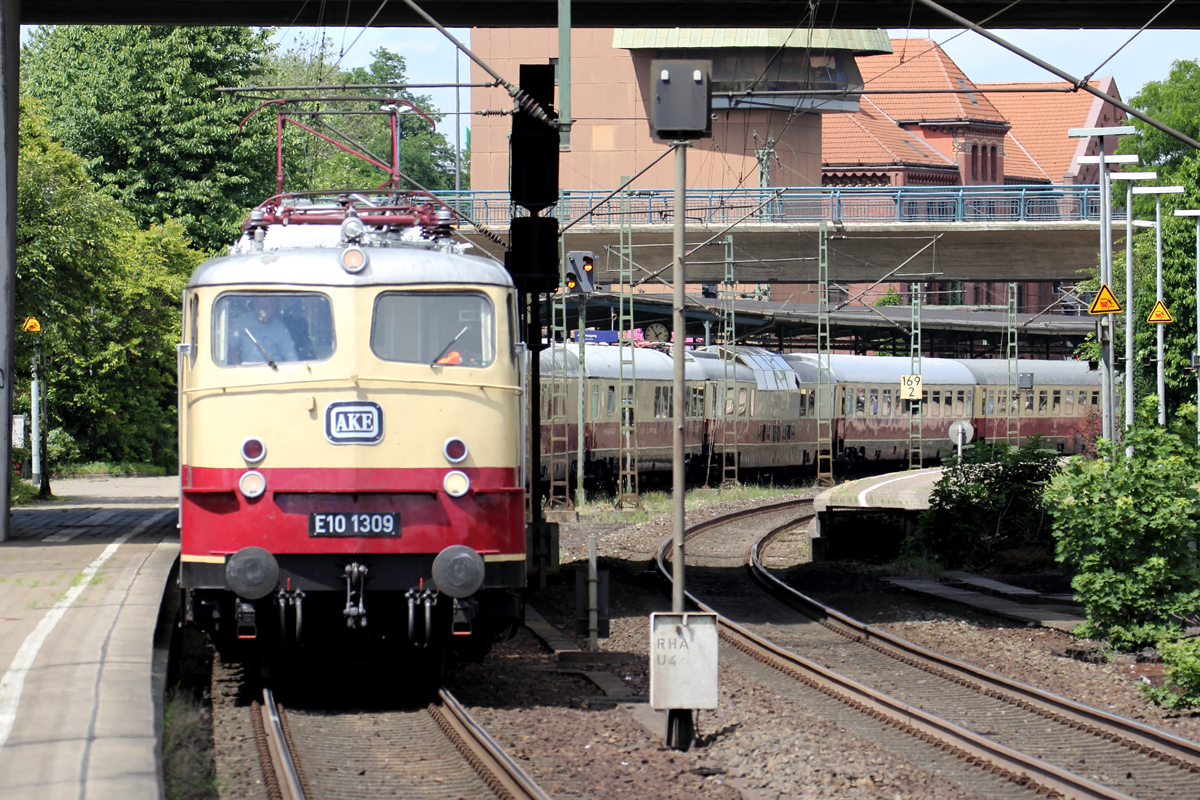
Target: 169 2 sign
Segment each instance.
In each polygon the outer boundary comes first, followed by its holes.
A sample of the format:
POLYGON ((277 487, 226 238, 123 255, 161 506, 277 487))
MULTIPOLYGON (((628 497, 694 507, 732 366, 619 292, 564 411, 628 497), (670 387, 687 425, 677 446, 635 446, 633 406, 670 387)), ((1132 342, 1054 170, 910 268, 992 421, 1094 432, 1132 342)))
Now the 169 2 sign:
POLYGON ((382 410, 377 403, 366 401, 338 401, 328 404, 325 415, 325 434, 329 442, 336 444, 375 444, 382 440, 384 433, 384 423, 382 410))
POLYGON ((922 377, 918 374, 912 375, 902 375, 900 380, 899 399, 904 400, 914 400, 918 401, 922 399, 922 377))

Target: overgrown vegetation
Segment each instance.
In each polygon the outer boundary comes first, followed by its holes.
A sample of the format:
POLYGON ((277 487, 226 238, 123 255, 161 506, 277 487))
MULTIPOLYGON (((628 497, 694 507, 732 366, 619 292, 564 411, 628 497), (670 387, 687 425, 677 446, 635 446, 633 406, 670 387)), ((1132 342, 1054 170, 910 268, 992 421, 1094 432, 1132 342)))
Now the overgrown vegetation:
POLYGON ((1038 549, 1050 550, 1053 545, 1043 491, 1048 482, 1060 469, 1058 453, 1041 449, 1040 437, 1033 437, 1028 443, 1014 448, 1003 442, 986 442, 964 449, 962 458, 951 456, 945 460, 943 475, 930 494, 930 508, 922 514, 916 530, 906 544, 906 552, 934 558, 948 568, 986 569, 1007 553, 1026 553, 1038 549))
POLYGON ((1188 614, 1194 614, 1200 601, 1200 570, 1191 543, 1200 531, 1196 516, 1200 494, 1200 455, 1195 444, 1194 411, 1187 408, 1166 430, 1155 425, 1156 399, 1150 397, 1140 406, 1138 422, 1119 446, 1102 440, 1100 447, 1102 458, 1092 461, 1075 460, 1053 484, 1048 494, 1059 560, 1074 571, 1073 589, 1087 610, 1088 622, 1079 635, 1109 640, 1116 649, 1131 650, 1178 638, 1188 614))

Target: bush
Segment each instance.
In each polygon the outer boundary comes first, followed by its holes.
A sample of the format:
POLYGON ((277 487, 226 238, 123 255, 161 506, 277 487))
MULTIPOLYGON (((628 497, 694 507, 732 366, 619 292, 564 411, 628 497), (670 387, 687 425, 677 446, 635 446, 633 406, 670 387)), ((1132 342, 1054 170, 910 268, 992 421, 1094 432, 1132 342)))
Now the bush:
POLYGON ((1166 641, 1159 644, 1158 649, 1166 665, 1167 683, 1160 687, 1142 686, 1143 693, 1155 704, 1175 709, 1191 708, 1200 705, 1200 639, 1188 639, 1173 643, 1166 641))
POLYGON ((60 428, 56 428, 49 431, 47 435, 47 461, 55 468, 62 465, 78 461, 80 457, 80 449, 75 440, 68 432, 60 428))
POLYGON ((1154 397, 1141 407, 1138 422, 1119 446, 1102 440, 1099 446, 1102 459, 1089 462, 1076 459, 1052 486, 1049 495, 1059 561, 1070 566, 1075 574, 1071 587, 1087 609, 1088 623, 1076 633, 1092 638, 1108 638, 1115 649, 1132 650, 1178 636, 1184 619, 1200 602, 1200 571, 1189 545, 1200 529, 1194 516, 1200 496, 1195 486, 1200 478, 1200 460, 1188 408, 1167 431, 1155 425, 1154 397), (1133 446, 1133 456, 1126 456, 1126 446, 1133 446))
POLYGON ((981 443, 964 450, 961 462, 956 455, 946 459, 942 477, 931 492, 929 509, 923 513, 907 547, 930 555, 949 567, 986 568, 1008 551, 1044 548, 1049 550, 1053 543, 1046 520, 1046 510, 1043 494, 1046 483, 1060 470, 1058 454, 1041 449, 1039 436, 1017 449, 1003 442, 981 443))

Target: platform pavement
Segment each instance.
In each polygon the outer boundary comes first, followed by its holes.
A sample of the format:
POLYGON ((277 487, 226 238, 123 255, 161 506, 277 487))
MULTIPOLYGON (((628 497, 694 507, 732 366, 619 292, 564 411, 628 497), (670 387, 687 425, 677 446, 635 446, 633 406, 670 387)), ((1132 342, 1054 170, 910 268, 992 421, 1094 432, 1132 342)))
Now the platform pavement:
POLYGON ((154 638, 164 586, 179 551, 176 525, 178 478, 105 478, 55 481, 51 488, 60 499, 13 508, 9 541, 0 543, 0 798, 154 798, 163 796, 158 747, 163 658, 155 659, 154 638))
POLYGON ((924 510, 929 508, 929 495, 942 473, 942 467, 905 472, 900 474, 890 473, 846 482, 820 493, 814 500, 814 510, 819 513, 838 508, 873 508, 891 510, 924 510))

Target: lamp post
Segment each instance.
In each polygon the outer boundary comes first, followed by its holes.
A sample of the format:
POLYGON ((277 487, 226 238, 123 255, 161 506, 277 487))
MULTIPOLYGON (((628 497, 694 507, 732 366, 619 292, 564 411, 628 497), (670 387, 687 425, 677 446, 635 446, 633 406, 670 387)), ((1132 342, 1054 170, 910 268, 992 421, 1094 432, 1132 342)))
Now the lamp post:
MULTIPOLYGON (((1101 216, 1100 227, 1101 282, 1111 287, 1113 281, 1110 164, 1136 164, 1140 158, 1135 154, 1118 155, 1105 153, 1103 143, 1099 155, 1078 157, 1077 162, 1081 164, 1098 164, 1100 169, 1101 216)), ((1114 315, 1110 313, 1103 318, 1101 330, 1107 333, 1098 337, 1101 341, 1102 387, 1101 395, 1102 407, 1102 436, 1111 441, 1116 441, 1114 363, 1114 315)), ((1137 129, 1130 126, 1118 127, 1070 129, 1067 136, 1074 138, 1135 134, 1137 129)))
POLYGON ((1197 351, 1192 354, 1192 364, 1197 376, 1197 427, 1198 443, 1200 443, 1200 363, 1197 363, 1200 351, 1200 210, 1196 209, 1174 210, 1175 217, 1191 217, 1196 219, 1196 236, 1197 258, 1196 281, 1197 315, 1196 323, 1197 339, 1197 351))
MULTIPOLYGON (((1154 195, 1156 205, 1155 223, 1156 231, 1156 300, 1161 303, 1164 299, 1162 261, 1162 239, 1161 198, 1163 194, 1183 194, 1184 186, 1147 186, 1132 188, 1132 195, 1154 195)), ((1158 406, 1158 422, 1160 426, 1166 426, 1165 379, 1164 346, 1165 339, 1163 325, 1158 323, 1156 335, 1156 354, 1158 406)))
POLYGON ((1110 175, 1111 179, 1126 181, 1126 266, 1125 283, 1126 287, 1125 332, 1125 430, 1133 426, 1135 412, 1133 370, 1134 335, 1133 292, 1133 235, 1132 190, 1134 181, 1148 181, 1157 179, 1157 172, 1115 172, 1110 175))

